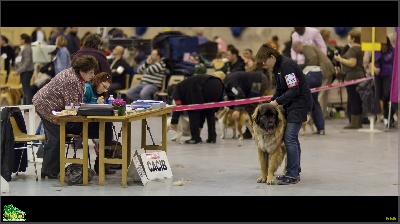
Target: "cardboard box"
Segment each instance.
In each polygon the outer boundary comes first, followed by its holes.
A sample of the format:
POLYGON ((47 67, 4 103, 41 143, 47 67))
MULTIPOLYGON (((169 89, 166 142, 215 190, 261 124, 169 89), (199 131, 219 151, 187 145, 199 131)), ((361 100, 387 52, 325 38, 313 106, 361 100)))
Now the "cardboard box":
MULTIPOLYGON (((386 44, 387 40, 387 28, 385 27, 375 27, 375 42, 386 44)), ((361 30, 361 43, 372 43, 372 27, 362 27, 361 30)))

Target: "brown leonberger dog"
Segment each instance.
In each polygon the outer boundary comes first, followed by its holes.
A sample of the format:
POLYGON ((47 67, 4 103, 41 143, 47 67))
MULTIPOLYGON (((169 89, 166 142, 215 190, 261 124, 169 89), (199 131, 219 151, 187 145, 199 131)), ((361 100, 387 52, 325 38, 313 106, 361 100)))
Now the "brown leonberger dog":
MULTIPOLYGON (((257 106, 252 116, 253 124, 253 130, 254 136, 258 150, 258 155, 261 168, 261 173, 257 181, 259 183, 275 184, 274 178, 274 174, 282 163, 286 155, 286 148, 284 142, 284 135, 286 122, 282 105, 274 106, 269 103, 262 103, 257 106)), ((285 164, 284 172, 285 174, 286 166, 285 164)))

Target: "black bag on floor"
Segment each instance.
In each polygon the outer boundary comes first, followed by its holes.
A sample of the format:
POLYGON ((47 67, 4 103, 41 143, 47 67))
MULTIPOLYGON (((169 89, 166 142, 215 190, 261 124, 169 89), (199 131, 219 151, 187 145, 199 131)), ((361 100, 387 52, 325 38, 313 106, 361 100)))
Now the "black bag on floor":
MULTIPOLYGON (((69 164, 65 169, 65 182, 70 185, 76 185, 83 184, 83 165, 81 164, 69 164)), ((88 182, 90 182, 95 174, 95 171, 90 168, 88 168, 88 182)))

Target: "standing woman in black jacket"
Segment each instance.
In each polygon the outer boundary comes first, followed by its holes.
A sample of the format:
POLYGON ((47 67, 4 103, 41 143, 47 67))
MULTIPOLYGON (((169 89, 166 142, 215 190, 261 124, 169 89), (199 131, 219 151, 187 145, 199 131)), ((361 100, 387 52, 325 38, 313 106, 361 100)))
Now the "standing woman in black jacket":
POLYGON ((301 168, 300 165, 300 158, 301 150, 298 136, 302 123, 307 120, 307 114, 311 111, 312 105, 312 99, 311 92, 301 68, 299 66, 295 61, 290 58, 283 56, 272 46, 268 44, 263 44, 258 51, 256 57, 258 62, 272 69, 277 86, 276 90, 272 98, 270 103, 275 106, 282 105, 285 111, 286 125, 284 137, 284 141, 287 151, 287 158, 286 173, 276 177, 280 182, 277 184, 296 184, 300 177, 301 168))
MULTIPOLYGON (((172 97, 174 100, 176 105, 181 105, 200 104, 221 101, 223 97, 224 85, 221 79, 211 75, 205 74, 198 74, 180 82, 173 88, 172 97)), ((202 143, 202 141, 199 128, 204 117, 207 119, 208 135, 207 143, 216 143, 215 118, 215 108, 207 108, 209 109, 191 110, 188 111, 190 128, 191 135, 191 139, 185 141, 186 144, 197 144, 202 143)), ((179 120, 179 117, 182 113, 182 111, 177 111, 172 113, 171 129, 175 130, 179 120)))

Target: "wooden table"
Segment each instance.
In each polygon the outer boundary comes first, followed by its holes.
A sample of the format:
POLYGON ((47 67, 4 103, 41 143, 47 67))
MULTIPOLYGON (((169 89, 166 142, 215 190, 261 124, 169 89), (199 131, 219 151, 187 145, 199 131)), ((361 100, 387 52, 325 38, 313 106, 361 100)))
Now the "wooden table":
POLYGON ((131 157, 131 122, 142 120, 141 121, 142 126, 141 131, 141 147, 146 150, 161 150, 167 152, 167 148, 166 144, 167 140, 167 115, 172 112, 173 105, 168 107, 159 109, 148 109, 139 111, 136 113, 123 116, 59 116, 55 118, 60 121, 60 183, 64 185, 65 177, 65 167, 66 163, 74 163, 83 164, 83 185, 88 185, 88 122, 99 122, 99 185, 105 185, 105 163, 112 164, 122 164, 122 180, 121 185, 126 188, 127 184, 127 172, 131 157), (73 159, 71 158, 65 158, 65 141, 66 135, 65 128, 66 122, 82 122, 83 124, 82 136, 83 142, 83 154, 82 158, 73 159), (105 122, 122 122, 122 159, 116 158, 105 158, 105 122), (157 116, 162 116, 162 138, 161 145, 147 145, 146 142, 147 118, 155 117, 157 116))
POLYGON ((93 121, 85 116, 54 116, 60 123, 60 184, 64 184, 65 180, 65 164, 69 163, 83 164, 83 185, 87 185, 88 183, 88 145, 88 123, 93 121), (65 155, 66 133, 66 122, 82 122, 83 128, 82 132, 83 136, 82 135, 83 141, 83 154, 82 158, 66 158, 65 155))
POLYGON ((148 109, 140 111, 136 113, 123 116, 89 116, 86 118, 93 120, 93 122, 99 122, 99 185, 105 185, 105 163, 112 164, 122 164, 122 180, 121 185, 126 188, 127 184, 127 172, 131 159, 131 122, 137 121, 141 120, 142 125, 141 130, 141 147, 145 150, 161 150, 167 152, 167 114, 171 113, 173 106, 159 109, 148 109), (112 159, 104 157, 105 133, 105 122, 122 122, 122 159, 116 158, 112 159), (157 116, 162 116, 162 121, 161 125, 162 131, 162 138, 161 145, 146 145, 146 136, 147 118, 155 117, 157 116))

